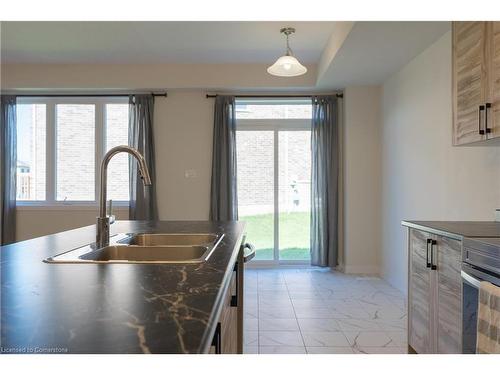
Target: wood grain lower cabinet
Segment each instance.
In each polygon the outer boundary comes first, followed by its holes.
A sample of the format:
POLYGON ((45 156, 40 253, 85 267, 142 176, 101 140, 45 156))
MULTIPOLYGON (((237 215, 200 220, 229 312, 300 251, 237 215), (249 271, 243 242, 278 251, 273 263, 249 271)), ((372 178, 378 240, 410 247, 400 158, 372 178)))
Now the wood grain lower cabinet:
POLYGON ((461 280, 461 250, 462 246, 461 241, 439 236, 437 239, 437 260, 436 264, 437 270, 437 303, 436 305, 437 353, 461 353, 461 329, 462 321, 461 314, 462 306, 461 289, 462 285, 461 280))
POLYGON ((408 291, 408 339, 409 349, 419 353, 461 353, 461 280, 460 271, 462 242, 457 240, 414 229, 409 229, 409 268, 408 291))
POLYGON ((243 326, 244 280, 244 246, 242 245, 239 252, 237 262, 235 265, 228 288, 224 296, 219 319, 214 336, 212 345, 209 351, 210 354, 243 354, 243 326))
POLYGON ((430 313, 431 291, 431 270, 427 267, 428 249, 427 241, 433 236, 425 232, 414 230, 410 230, 410 247, 411 249, 410 256, 408 316, 409 322, 408 341, 417 353, 429 353, 431 350, 431 317, 430 313))
POLYGON ((221 324, 221 354, 236 354, 238 351, 238 336, 237 313, 237 306, 232 306, 231 301, 233 296, 236 296, 236 273, 234 271, 233 276, 224 300, 224 305, 221 314, 220 322, 221 324))

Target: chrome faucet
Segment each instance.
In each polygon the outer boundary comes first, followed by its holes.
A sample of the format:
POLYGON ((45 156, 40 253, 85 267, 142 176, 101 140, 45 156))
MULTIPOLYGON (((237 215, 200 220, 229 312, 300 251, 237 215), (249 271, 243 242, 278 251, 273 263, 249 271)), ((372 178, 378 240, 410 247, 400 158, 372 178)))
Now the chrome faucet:
POLYGON ((111 201, 109 207, 109 213, 106 212, 107 192, 107 170, 108 164, 112 157, 119 153, 125 152, 136 158, 139 169, 139 173, 143 181, 144 185, 152 185, 148 168, 145 160, 138 150, 129 146, 122 145, 110 149, 105 155, 101 164, 100 174, 101 178, 100 184, 100 192, 99 215, 97 218, 97 224, 96 247, 101 248, 109 245, 110 226, 114 221, 115 219, 111 211, 112 210, 111 201))

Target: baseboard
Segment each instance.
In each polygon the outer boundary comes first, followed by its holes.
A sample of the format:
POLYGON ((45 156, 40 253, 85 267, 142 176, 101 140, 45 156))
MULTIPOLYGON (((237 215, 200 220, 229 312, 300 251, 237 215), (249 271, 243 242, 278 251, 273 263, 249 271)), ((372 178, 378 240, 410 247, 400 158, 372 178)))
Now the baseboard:
POLYGON ((344 273, 349 274, 356 274, 373 275, 380 276, 380 270, 378 266, 366 265, 344 265, 343 270, 344 273))

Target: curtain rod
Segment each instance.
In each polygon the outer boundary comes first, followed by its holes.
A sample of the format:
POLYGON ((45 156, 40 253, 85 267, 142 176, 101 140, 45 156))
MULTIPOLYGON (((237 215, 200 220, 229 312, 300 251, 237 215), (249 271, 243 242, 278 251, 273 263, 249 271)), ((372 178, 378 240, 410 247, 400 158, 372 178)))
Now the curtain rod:
MULTIPOLYGON (((127 97, 131 95, 136 95, 132 93, 130 94, 45 94, 41 93, 39 94, 12 94, 18 97, 127 97)), ((154 97, 167 97, 167 93, 166 92, 164 93, 152 93, 150 94, 154 97)))
MULTIPOLYGON (((308 98, 314 96, 312 95, 293 95, 287 94, 289 95, 284 94, 286 95, 233 95, 237 98, 308 98)), ((206 94, 206 98, 214 98, 218 96, 217 94, 206 94)), ((336 97, 340 98, 344 98, 342 93, 335 93, 336 97)))

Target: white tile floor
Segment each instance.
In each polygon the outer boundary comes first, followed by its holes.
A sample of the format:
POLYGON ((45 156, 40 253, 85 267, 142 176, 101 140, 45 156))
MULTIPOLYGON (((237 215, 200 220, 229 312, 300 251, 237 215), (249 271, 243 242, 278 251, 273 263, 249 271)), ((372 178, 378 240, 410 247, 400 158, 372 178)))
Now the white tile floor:
POLYGON ((406 306, 404 295, 380 278, 354 276, 328 270, 310 268, 312 269, 245 269, 245 290, 244 353, 259 354, 372 353, 407 353, 406 306))

